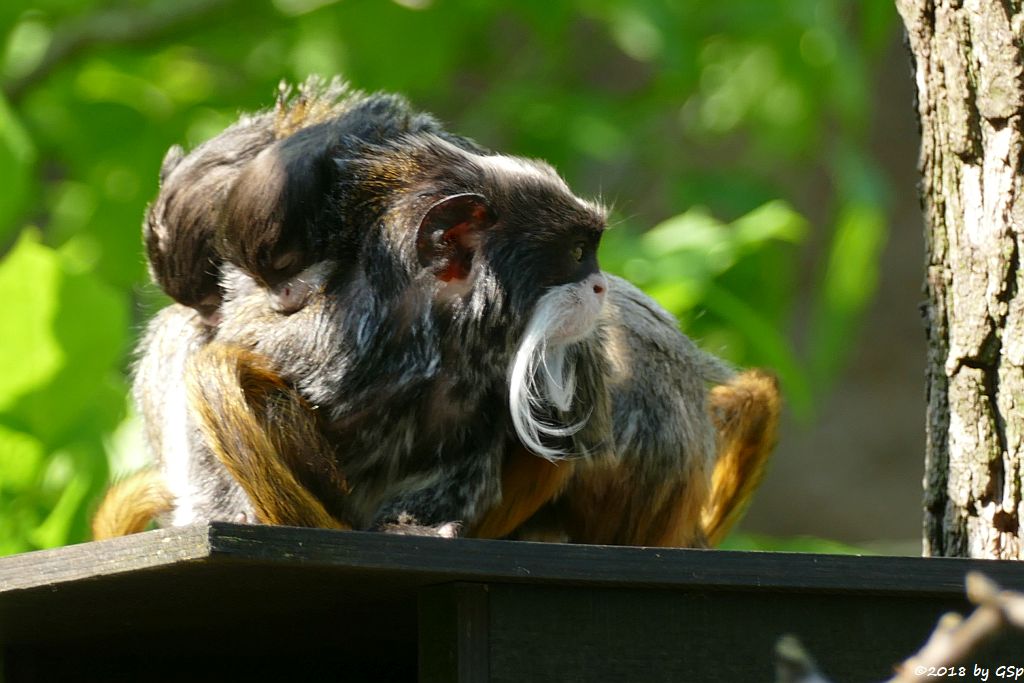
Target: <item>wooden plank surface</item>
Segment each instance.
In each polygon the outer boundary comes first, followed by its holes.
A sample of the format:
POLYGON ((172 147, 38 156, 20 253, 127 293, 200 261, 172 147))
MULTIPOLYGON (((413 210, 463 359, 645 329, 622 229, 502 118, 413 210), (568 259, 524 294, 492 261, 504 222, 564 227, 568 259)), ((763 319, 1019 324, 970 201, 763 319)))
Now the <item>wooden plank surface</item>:
POLYGON ((210 539, 212 529, 205 524, 187 527, 157 530, 138 535, 4 557, 0 557, 0 595, 16 590, 54 585, 145 569, 167 566, 194 560, 206 560, 211 556, 210 539))
MULTIPOLYGON (((533 680, 702 680, 718 671, 727 680, 770 678, 770 646, 784 630, 802 634, 830 674, 846 680, 870 680, 919 644, 944 609, 967 609, 962 586, 966 570, 979 569, 1008 588, 1024 590, 1024 564, 1008 562, 603 547, 412 537, 219 523, 145 533, 132 537, 0 558, 0 641, 8 680, 264 680, 301 679, 410 680, 433 671, 434 680, 515 680, 518 672, 533 680)), ((1024 652, 1020 638, 996 653, 1024 652)))
POLYGON ((215 523, 145 533, 130 537, 0 558, 0 600, 11 591, 60 586, 83 580, 197 563, 229 574, 246 566, 284 566, 334 571, 373 585, 376 572, 401 575, 399 586, 412 587, 447 581, 500 581, 586 585, 620 585, 662 587, 685 587, 949 595, 962 595, 965 571, 979 569, 1008 588, 1024 589, 1024 565, 1014 562, 943 558, 865 557, 808 554, 544 544, 464 539, 443 539, 370 533, 215 523))

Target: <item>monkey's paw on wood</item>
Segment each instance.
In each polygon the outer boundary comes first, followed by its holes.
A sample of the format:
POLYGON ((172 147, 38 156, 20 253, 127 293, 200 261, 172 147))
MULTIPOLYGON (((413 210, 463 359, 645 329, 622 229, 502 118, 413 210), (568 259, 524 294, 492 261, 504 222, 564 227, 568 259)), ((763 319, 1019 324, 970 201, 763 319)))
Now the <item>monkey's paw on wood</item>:
POLYGON ((283 86, 274 108, 248 116, 190 152, 172 147, 161 168, 159 193, 147 212, 143 230, 152 279, 176 302, 154 316, 139 346, 133 389, 154 466, 133 486, 115 486, 95 518, 96 537, 135 532, 154 516, 162 526, 221 520, 454 537, 545 538, 590 543, 678 546, 713 546, 735 523, 757 484, 774 443, 781 399, 773 376, 761 371, 738 372, 694 344, 656 302, 625 280, 601 271, 596 253, 608 218, 604 206, 574 194, 553 168, 544 162, 496 153, 450 131, 397 95, 356 93, 339 81, 310 80, 294 91, 283 86))
POLYGON ((381 532, 402 535, 435 537, 446 538, 455 538, 460 535, 461 525, 455 522, 450 522, 434 526, 427 526, 419 524, 417 520, 410 515, 403 513, 395 522, 382 524, 378 528, 381 532))

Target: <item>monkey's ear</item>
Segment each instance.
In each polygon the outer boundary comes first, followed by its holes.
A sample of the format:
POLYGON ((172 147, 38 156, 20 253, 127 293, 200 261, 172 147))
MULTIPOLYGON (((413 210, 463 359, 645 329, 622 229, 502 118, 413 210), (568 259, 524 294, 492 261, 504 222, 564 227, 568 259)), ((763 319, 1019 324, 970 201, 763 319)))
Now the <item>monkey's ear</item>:
POLYGON ((448 196, 434 203, 427 211, 419 224, 416 242, 417 255, 420 265, 430 269, 441 280, 446 282, 464 279, 470 274, 473 256, 480 241, 480 233, 494 224, 496 220, 495 213, 482 195, 470 193, 448 196))

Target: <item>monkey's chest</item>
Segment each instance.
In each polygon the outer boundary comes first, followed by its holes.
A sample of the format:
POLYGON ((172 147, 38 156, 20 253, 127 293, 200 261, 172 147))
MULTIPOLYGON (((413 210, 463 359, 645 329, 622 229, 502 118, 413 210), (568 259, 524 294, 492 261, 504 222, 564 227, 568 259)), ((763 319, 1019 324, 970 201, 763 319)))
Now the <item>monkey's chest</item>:
POLYGON ((443 486, 443 481, 458 479, 457 472, 467 468, 467 460, 474 459, 473 468, 498 471, 510 430, 505 403, 492 392, 477 396, 472 403, 455 400, 443 400, 438 392, 428 386, 405 397, 383 397, 376 401, 367 399, 364 404, 338 416, 326 426, 340 468, 348 484, 350 509, 357 523, 368 524, 384 502, 413 492, 443 486))

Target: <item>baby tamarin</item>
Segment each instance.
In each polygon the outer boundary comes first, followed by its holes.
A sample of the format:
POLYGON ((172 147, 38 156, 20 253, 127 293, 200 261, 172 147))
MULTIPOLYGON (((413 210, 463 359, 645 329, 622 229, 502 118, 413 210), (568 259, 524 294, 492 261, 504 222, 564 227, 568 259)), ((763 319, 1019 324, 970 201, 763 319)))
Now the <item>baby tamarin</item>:
POLYGON ((737 375, 682 335, 673 319, 628 282, 600 272, 596 252, 606 222, 602 207, 576 197, 547 164, 488 152, 390 96, 365 96, 307 84, 296 100, 241 123, 187 156, 166 162, 156 211, 172 196, 202 221, 179 219, 165 210, 156 241, 151 211, 146 238, 155 279, 180 302, 157 316, 142 343, 135 388, 158 467, 114 489, 96 517, 97 537, 132 532, 151 511, 174 525, 201 519, 253 520, 269 523, 500 537, 546 538, 595 543, 701 546, 721 539, 755 486, 774 439, 779 403, 774 380, 756 371, 737 375), (222 171, 204 181, 174 170, 205 167, 222 171), (213 290, 206 272, 218 274, 213 290))

